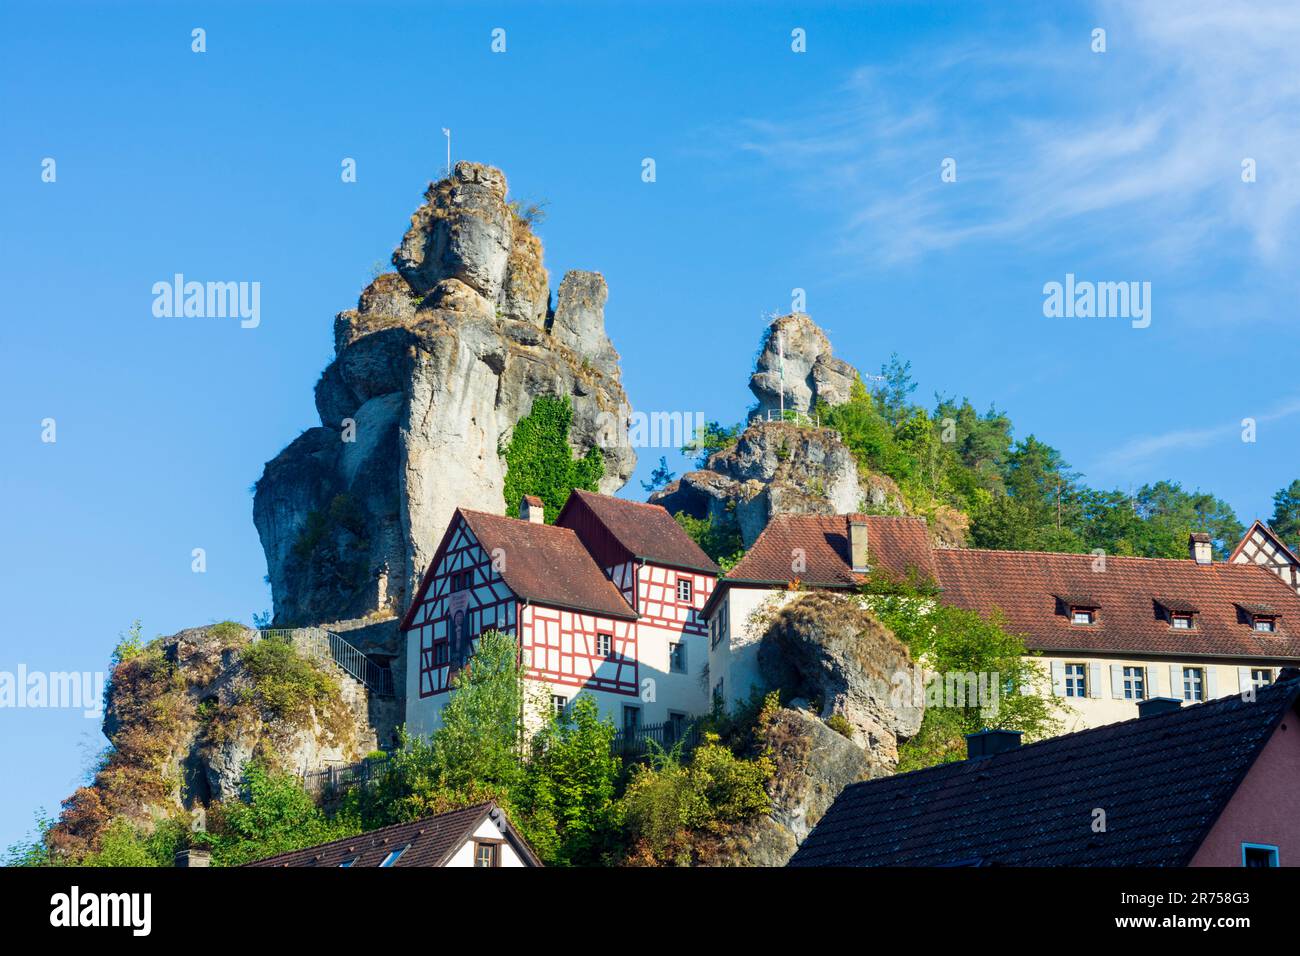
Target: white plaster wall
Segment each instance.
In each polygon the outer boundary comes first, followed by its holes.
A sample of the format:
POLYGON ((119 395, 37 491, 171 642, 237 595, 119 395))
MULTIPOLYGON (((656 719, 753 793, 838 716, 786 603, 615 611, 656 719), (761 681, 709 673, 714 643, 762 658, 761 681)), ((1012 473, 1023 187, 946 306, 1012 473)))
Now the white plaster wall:
MULTIPOLYGON (((472 838, 466 840, 447 862, 447 867, 473 867, 475 856, 475 846, 472 838)), ((527 865, 510 844, 507 842, 500 845, 500 867, 523 867, 527 865)), ((492 839, 504 839, 504 835, 490 819, 485 819, 474 832, 473 837, 492 839)))
MULTIPOLYGON (((1257 660, 1228 659, 1212 662, 1163 658, 1147 658, 1053 655, 1027 658, 1029 662, 1040 668, 1047 677, 1050 685, 1053 662, 1093 664, 1100 666, 1100 679, 1094 682, 1092 678, 1097 671, 1089 669, 1089 696, 1085 698, 1061 697, 1065 733, 1136 718, 1138 714, 1138 702, 1115 695, 1112 685, 1111 665, 1145 667, 1148 679, 1146 694, 1150 697, 1183 697, 1182 684, 1171 690, 1171 667, 1195 666, 1205 670, 1207 686, 1212 680, 1214 686, 1206 688, 1205 700, 1240 694, 1249 685, 1248 679, 1244 684, 1239 670, 1269 666, 1257 660)), ((1270 667, 1275 679, 1279 668, 1277 664, 1270 667)), ((1185 701, 1184 706, 1194 702, 1185 701)))

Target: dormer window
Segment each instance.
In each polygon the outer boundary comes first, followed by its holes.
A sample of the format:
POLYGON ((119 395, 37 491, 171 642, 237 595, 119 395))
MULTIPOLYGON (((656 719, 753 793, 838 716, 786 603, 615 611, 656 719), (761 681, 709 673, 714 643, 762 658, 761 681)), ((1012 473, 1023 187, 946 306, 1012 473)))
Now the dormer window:
POLYGON ((1090 625, 1095 623, 1096 616, 1094 608, 1080 607, 1071 607, 1070 617, 1071 623, 1077 625, 1090 625))
POLYGON ((1069 622, 1073 625, 1085 626, 1097 623, 1098 618, 1099 604, 1096 599, 1082 592, 1056 594, 1057 614, 1064 614, 1069 622))
POLYGON ((1193 625, 1192 615, 1187 613, 1173 613, 1170 617, 1170 622, 1173 629, 1178 630, 1191 630, 1193 625))
POLYGON ((1248 604, 1238 603, 1238 621, 1248 624, 1252 630, 1258 633, 1272 634, 1277 632, 1280 624, 1280 616, 1273 606, 1265 604, 1248 604))
POLYGON ((1268 633, 1274 633, 1276 630, 1276 618, 1270 616, 1258 615, 1253 617, 1252 625, 1255 632, 1268 633))

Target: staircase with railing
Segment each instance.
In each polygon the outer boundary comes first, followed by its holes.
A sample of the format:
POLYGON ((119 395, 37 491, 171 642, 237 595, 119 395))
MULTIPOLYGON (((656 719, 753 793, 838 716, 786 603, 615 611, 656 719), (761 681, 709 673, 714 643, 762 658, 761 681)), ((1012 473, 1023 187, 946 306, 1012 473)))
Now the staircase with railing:
POLYGON ((375 696, 392 698, 395 694, 391 668, 378 663, 336 633, 319 627, 301 628, 262 629, 257 632, 258 640, 276 640, 290 643, 307 656, 318 661, 330 660, 345 672, 368 688, 375 696))

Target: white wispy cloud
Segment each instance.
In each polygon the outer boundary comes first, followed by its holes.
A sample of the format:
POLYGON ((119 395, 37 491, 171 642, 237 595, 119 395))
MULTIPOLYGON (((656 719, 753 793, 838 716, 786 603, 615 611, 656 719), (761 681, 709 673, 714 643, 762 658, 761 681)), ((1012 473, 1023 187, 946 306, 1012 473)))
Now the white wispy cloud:
MULTIPOLYGON (((1158 460, 1172 452, 1200 450, 1227 441, 1240 441, 1244 426, 1240 420, 1198 428, 1181 429, 1134 438, 1107 453, 1088 469, 1088 473, 1121 473, 1158 460)), ((1300 413, 1300 397, 1295 397, 1282 403, 1263 415, 1253 416, 1256 426, 1284 420, 1300 413)))
POLYGON ((999 240, 1028 244, 1121 241, 1188 261, 1210 244, 1237 235, 1259 258, 1279 264, 1297 231, 1300 189, 1300 5, 1293 2, 1236 3, 1229 0, 1179 0, 1144 4, 1104 3, 1095 8, 1094 21, 1107 30, 1108 53, 1093 54, 1087 32, 1037 32, 941 49, 932 47, 854 72, 838 91, 798 115, 755 120, 731 131, 733 145, 781 170, 818 170, 810 189, 832 194, 844 213, 844 250, 894 262, 918 258, 970 243, 999 240), (958 183, 939 182, 939 162, 949 155, 958 160, 958 183), (1241 183, 1241 161, 1248 156, 1258 163, 1258 182, 1241 183))

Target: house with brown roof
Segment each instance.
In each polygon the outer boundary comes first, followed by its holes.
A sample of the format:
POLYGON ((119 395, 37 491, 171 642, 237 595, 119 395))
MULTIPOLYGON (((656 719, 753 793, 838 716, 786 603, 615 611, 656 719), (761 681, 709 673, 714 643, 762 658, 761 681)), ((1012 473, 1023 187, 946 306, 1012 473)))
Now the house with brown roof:
POLYGON ((808 588, 857 591, 866 580, 872 564, 902 578, 912 572, 931 579, 935 574, 933 555, 924 518, 854 514, 848 515, 776 515, 740 561, 718 581, 704 612, 708 620, 710 688, 712 697, 728 709, 748 699, 753 689, 762 685, 758 669, 758 647, 763 635, 767 613, 794 598, 800 590, 808 588))
POLYGON ((1231 563, 1248 563, 1260 565, 1270 570, 1300 594, 1300 558, 1264 523, 1256 519, 1227 560, 1231 563))
POLYGON ((1288 668, 1276 682, 1247 697, 1236 695, 1186 707, 1177 699, 1153 698, 1140 702, 1136 718, 1021 746, 1019 732, 997 730, 968 735, 968 759, 856 784, 844 789, 789 862, 789 866, 992 866, 1267 867, 1300 865, 1300 671, 1288 668))
POLYGON ((931 548, 923 519, 854 516, 784 516, 773 521, 737 566, 720 580, 706 611, 710 627, 710 677, 714 689, 729 706, 747 697, 758 681, 757 644, 762 635, 757 608, 789 600, 799 587, 855 589, 878 569, 894 577, 911 574, 934 581, 943 602, 984 613, 1001 613, 1011 631, 1021 635, 1066 705, 1068 729, 1097 726, 1134 717, 1140 701, 1165 694, 1194 703, 1270 684, 1281 667, 1300 663, 1300 596, 1267 562, 1212 562, 1208 536, 1191 535, 1188 558, 1179 560, 1054 553, 931 548))
POLYGON ((383 827, 360 835, 281 854, 248 864, 254 867, 328 867, 332 868, 401 867, 539 867, 543 864, 524 838, 513 827, 502 809, 492 802, 486 802, 420 820, 383 827))
POLYGON ((552 526, 545 523, 542 501, 529 495, 522 500, 518 519, 466 509, 456 510, 401 624, 408 647, 406 726, 414 733, 427 734, 438 726, 454 673, 469 659, 478 636, 489 629, 517 636, 526 671, 556 711, 568 707, 577 693, 593 694, 602 712, 626 729, 661 723, 684 725, 709 707, 701 676, 709 658, 703 610, 720 570, 662 507, 575 490, 552 526))

